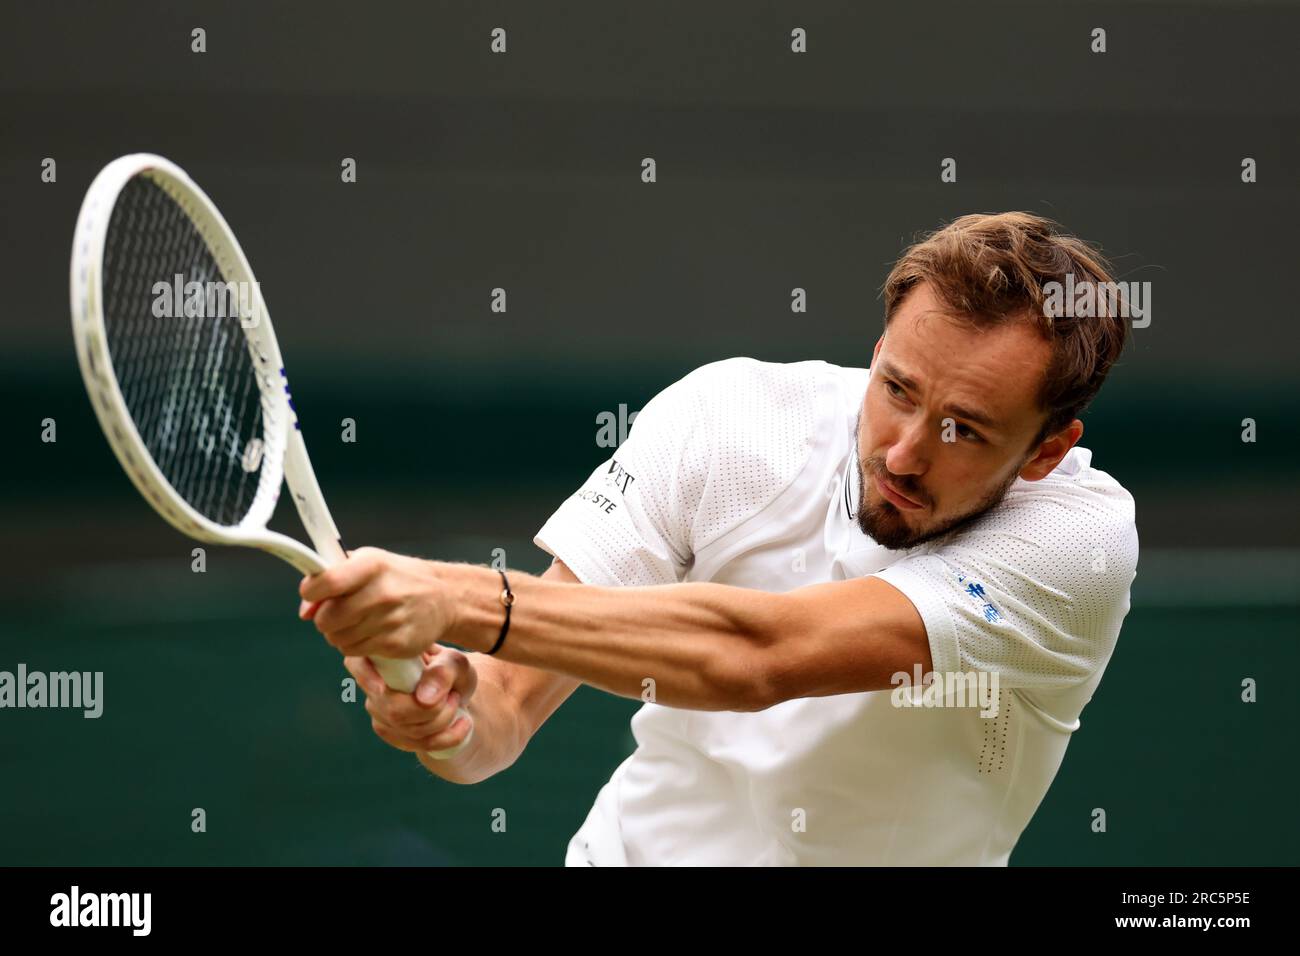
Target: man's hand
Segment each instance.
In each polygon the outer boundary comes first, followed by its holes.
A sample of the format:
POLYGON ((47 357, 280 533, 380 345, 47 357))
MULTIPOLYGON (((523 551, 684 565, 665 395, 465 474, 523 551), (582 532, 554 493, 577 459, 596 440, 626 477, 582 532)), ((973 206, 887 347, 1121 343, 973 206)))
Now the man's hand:
POLYGON ((399 555, 372 548, 361 548, 351 553, 347 560, 301 582, 299 616, 313 622, 329 643, 349 657, 414 658, 427 651, 450 630, 454 613, 448 593, 437 575, 437 563, 399 555))
POLYGON ((424 672, 413 694, 402 693, 388 688, 370 661, 366 657, 346 656, 343 663, 366 693, 366 709, 372 718, 372 727, 377 736, 396 749, 419 754, 453 749, 464 741, 473 725, 470 719, 456 720, 457 708, 467 707, 477 688, 477 675, 469 660, 463 653, 451 648, 437 647, 423 655, 424 672))

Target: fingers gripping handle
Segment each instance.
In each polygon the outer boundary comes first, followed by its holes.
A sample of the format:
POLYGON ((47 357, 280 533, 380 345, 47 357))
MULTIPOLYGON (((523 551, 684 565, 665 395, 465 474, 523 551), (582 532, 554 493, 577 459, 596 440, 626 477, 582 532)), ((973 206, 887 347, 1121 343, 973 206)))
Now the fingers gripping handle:
MULTIPOLYGON (((423 672, 420 659, 394 659, 371 657, 371 661, 389 688, 405 693, 413 692, 423 672)), ((428 757, 441 760, 453 758, 471 742, 473 735, 472 719, 464 708, 459 708, 453 722, 463 718, 471 719, 469 734, 460 744, 453 748, 445 750, 428 752, 428 757)))
MULTIPOLYGON (((422 664, 419 659, 393 659, 373 657, 370 660, 388 687, 399 692, 410 693, 414 691, 423 672, 422 664)), ((321 540, 312 539, 319 550, 319 556, 311 554, 309 560, 300 555, 295 563, 304 574, 315 574, 334 564, 346 560, 346 554, 336 538, 321 536, 321 540)), ((463 718, 470 720, 470 730, 464 740, 456 747, 445 750, 428 752, 429 758, 441 760, 450 759, 460 753, 473 739, 473 723, 468 711, 463 707, 458 709, 453 723, 463 718)))
MULTIPOLYGON (((267 532, 265 546, 279 554, 305 574, 314 574, 345 560, 347 556, 339 540, 339 534, 330 514, 310 463, 300 431, 297 427, 288 430, 284 462, 285 479, 289 486, 300 518, 314 547, 314 551, 284 536, 267 532)), ((422 663, 419 659, 370 659, 389 688, 401 692, 412 693, 423 673, 422 663)), ((448 759, 453 757, 469 744, 473 735, 472 719, 464 708, 458 708, 455 721, 464 717, 471 720, 470 732, 459 746, 452 749, 428 753, 432 759, 448 759)))

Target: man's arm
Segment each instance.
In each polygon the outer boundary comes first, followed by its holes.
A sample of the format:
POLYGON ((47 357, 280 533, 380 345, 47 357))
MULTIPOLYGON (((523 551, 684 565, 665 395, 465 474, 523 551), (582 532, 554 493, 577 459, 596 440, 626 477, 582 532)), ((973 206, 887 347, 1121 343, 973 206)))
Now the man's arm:
MULTIPOLYGON (((516 572, 511 579, 515 595, 510 630, 499 659, 560 674, 621 696, 640 699, 650 691, 655 702, 684 709, 757 711, 789 699, 890 689, 893 674, 932 667, 925 624, 911 602, 892 585, 872 577, 810 586, 781 594, 708 583, 613 588, 550 581, 516 572)), ((486 567, 425 561, 363 547, 344 562, 303 581, 299 592, 306 602, 322 602, 314 622, 329 642, 345 654, 411 658, 437 643, 453 643, 472 651, 487 651, 495 645, 505 613, 499 573, 486 567)))
MULTIPOLYGON (((499 655, 490 657, 478 653, 471 660, 481 676, 487 673, 502 689, 503 699, 508 701, 518 720, 519 753, 523 750, 536 732, 582 683, 579 679, 514 662, 499 655)), ((579 580, 565 564, 557 559, 541 576, 539 580, 567 584, 580 584, 579 580)))
MULTIPOLYGON (((687 709, 757 711, 789 699, 890 689, 894 673, 931 670, 930 650, 923 621, 911 602, 893 586, 873 577, 810 586, 781 594, 703 583, 626 588, 560 584, 517 573, 511 580, 515 596, 509 634, 498 656, 506 661, 563 674, 620 696, 640 698, 652 687, 656 703, 687 709)), ((496 641, 504 614, 497 572, 476 566, 436 564, 436 572, 454 611, 442 640, 478 650, 490 648, 496 641)))

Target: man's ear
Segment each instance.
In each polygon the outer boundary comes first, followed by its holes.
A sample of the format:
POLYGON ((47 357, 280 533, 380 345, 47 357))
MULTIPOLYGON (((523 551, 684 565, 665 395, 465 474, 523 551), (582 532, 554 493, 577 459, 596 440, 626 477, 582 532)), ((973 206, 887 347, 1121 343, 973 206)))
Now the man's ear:
POLYGON ((1023 465, 1018 476, 1027 481, 1037 481, 1051 473, 1070 450, 1081 439, 1084 429, 1082 421, 1076 418, 1068 425, 1039 444, 1031 459, 1023 465))
POLYGON ((873 367, 876 363, 884 341, 884 335, 883 332, 874 345, 871 364, 873 367))

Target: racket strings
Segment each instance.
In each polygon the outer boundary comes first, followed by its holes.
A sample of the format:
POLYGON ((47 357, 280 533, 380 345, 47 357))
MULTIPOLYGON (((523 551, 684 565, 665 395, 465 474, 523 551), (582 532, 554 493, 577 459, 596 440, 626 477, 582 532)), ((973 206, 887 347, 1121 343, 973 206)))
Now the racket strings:
POLYGON ((103 269, 104 313, 108 351, 127 408, 149 453, 167 481, 197 511, 221 525, 237 525, 248 512, 260 485, 262 461, 254 444, 263 438, 262 402, 246 334, 240 324, 239 308, 221 310, 224 274, 207 243, 185 210, 152 180, 138 175, 123 187, 114 206, 107 233, 103 269))

